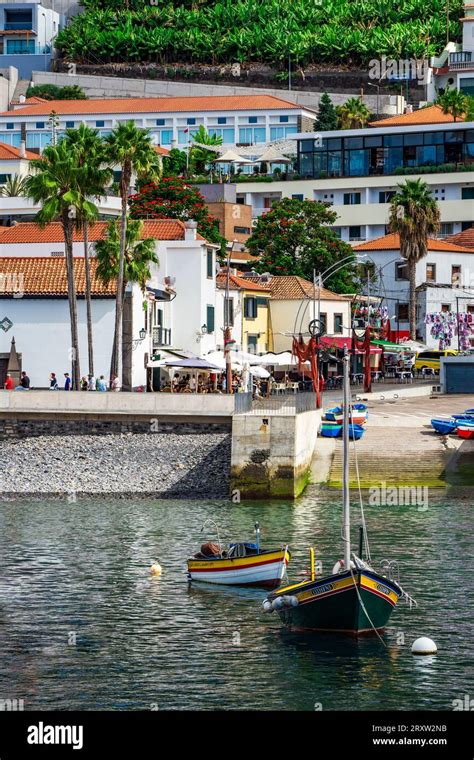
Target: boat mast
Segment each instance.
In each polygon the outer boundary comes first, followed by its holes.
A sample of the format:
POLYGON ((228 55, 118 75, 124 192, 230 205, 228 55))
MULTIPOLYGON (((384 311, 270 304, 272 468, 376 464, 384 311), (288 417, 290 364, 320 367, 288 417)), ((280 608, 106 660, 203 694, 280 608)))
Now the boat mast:
POLYGON ((347 347, 345 347, 343 359, 343 531, 344 553, 344 567, 347 571, 350 567, 350 510, 349 487, 349 413, 350 397, 349 374, 349 363, 350 359, 347 347))

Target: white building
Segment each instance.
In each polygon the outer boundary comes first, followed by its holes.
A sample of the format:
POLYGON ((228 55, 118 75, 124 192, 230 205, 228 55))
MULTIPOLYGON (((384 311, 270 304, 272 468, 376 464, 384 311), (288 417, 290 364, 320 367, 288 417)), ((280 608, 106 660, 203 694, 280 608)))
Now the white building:
POLYGON ((33 70, 44 71, 49 70, 53 51, 53 41, 58 33, 61 23, 61 16, 54 9, 43 6, 39 0, 0 0, 0 69, 12 66, 18 70, 21 79, 31 79, 33 70))
POLYGON ((245 145, 265 143, 271 140, 284 139, 301 131, 314 121, 315 113, 298 105, 270 95, 242 95, 227 96, 169 97, 155 97, 48 101, 31 105, 26 103, 21 107, 0 114, 0 140, 19 147, 24 130, 27 148, 41 150, 52 141, 52 125, 48 120, 52 111, 56 113, 59 123, 57 130, 58 137, 65 129, 78 127, 82 123, 96 129, 105 137, 118 123, 133 120, 138 127, 149 129, 157 146, 186 148, 199 127, 204 126, 209 133, 222 137, 224 145, 245 145))
POLYGON ((433 72, 432 82, 427 93, 429 100, 434 100, 439 90, 447 87, 460 90, 469 95, 474 95, 474 4, 465 1, 463 14, 460 20, 462 27, 462 43, 449 42, 441 54, 431 59, 431 65, 433 72))
MULTIPOLYGON (((174 220, 156 220, 143 222, 142 238, 155 238, 159 264, 151 266, 151 277, 144 295, 137 285, 128 285, 124 310, 124 378, 131 387, 146 386, 148 360, 162 348, 175 348, 202 355, 216 348, 215 310, 215 247, 208 244, 197 234, 193 223, 184 223, 174 220), (147 336, 140 341, 140 332, 144 328, 147 336)), ((42 230, 33 222, 0 228, 0 353, 8 352, 12 335, 34 387, 46 386, 49 373, 69 371, 70 328, 63 240, 59 223, 50 224, 42 230)), ((93 317, 95 373, 108 375, 112 345, 115 306, 114 285, 105 288, 95 277, 96 262, 93 256, 93 243, 106 234, 106 222, 98 222, 91 228, 89 238, 92 245, 93 303, 93 317)), ((84 291, 83 243, 81 234, 75 232, 74 253, 77 277, 79 336, 82 375, 87 373, 87 346, 84 291)))
MULTIPOLYGON (((427 313, 438 313, 443 311, 462 312, 474 312, 474 248, 466 245, 457 245, 447 240, 429 239, 427 256, 418 263, 416 269, 417 301, 417 332, 420 338, 431 347, 437 347, 438 341, 430 335, 430 331, 424 321, 427 313)), ((367 254, 365 262, 373 261, 378 271, 379 282, 376 291, 382 298, 389 311, 392 329, 396 328, 402 336, 409 332, 409 285, 407 263, 400 255, 398 234, 390 234, 379 239, 357 246, 355 252, 367 254)))
POLYGON ((474 123, 455 122, 437 106, 401 116, 391 117, 368 128, 355 130, 338 130, 321 133, 301 133, 295 136, 298 152, 296 176, 290 173, 285 181, 275 177, 272 182, 242 182, 237 185, 237 202, 252 205, 254 222, 269 210, 274 202, 286 198, 321 201, 329 204, 337 214, 333 229, 342 240, 355 245, 362 241, 370 241, 386 234, 389 220, 390 199, 405 179, 421 178, 430 188, 439 205, 441 220, 441 236, 455 234, 472 225, 474 218, 474 123))

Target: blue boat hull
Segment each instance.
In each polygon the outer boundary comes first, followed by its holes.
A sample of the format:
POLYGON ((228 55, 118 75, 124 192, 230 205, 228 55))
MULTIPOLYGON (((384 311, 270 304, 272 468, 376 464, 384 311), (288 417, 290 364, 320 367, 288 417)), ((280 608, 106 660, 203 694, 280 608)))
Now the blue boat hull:
POLYGON ((455 432, 458 424, 456 420, 451 421, 449 420, 432 419, 431 424, 434 430, 438 433, 446 435, 455 432))

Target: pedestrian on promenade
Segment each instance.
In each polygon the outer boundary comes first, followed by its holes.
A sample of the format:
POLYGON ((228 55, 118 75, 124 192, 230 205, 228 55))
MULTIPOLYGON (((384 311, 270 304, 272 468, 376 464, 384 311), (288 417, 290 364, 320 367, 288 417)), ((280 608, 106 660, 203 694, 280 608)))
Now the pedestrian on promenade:
POLYGON ((105 380, 104 375, 101 375, 97 382, 97 390, 101 392, 103 392, 107 391, 107 384, 105 380))
POLYGON ((88 381, 86 377, 84 375, 81 379, 81 385, 80 383, 81 391, 87 391, 88 389, 88 381))
POLYGON ((30 379, 27 374, 26 371, 22 371, 21 374, 20 381, 20 385, 25 389, 30 389, 30 379))
POLYGON ((66 391, 70 391, 72 386, 71 378, 70 377, 68 372, 64 373, 65 380, 64 389, 66 391))
POLYGON ((113 374, 110 390, 116 392, 120 391, 121 389, 120 381, 118 376, 113 374))
POLYGON ((95 391, 96 389, 96 382, 95 378, 93 374, 88 374, 88 390, 91 391, 95 391))
POLYGON ((49 377, 50 385, 50 390, 58 390, 59 388, 58 382, 55 373, 52 372, 49 377))
POLYGON ((10 373, 7 373, 6 378, 4 385, 4 389, 9 391, 14 389, 14 386, 13 379, 10 373))

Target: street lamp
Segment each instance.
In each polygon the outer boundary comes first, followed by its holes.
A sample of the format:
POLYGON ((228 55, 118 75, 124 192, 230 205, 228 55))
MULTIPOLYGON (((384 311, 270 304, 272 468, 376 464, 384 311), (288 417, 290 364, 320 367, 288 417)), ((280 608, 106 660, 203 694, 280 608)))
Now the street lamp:
POLYGON ((146 337, 146 333, 147 335, 145 328, 141 328, 139 332, 139 337, 140 341, 143 341, 146 337))

